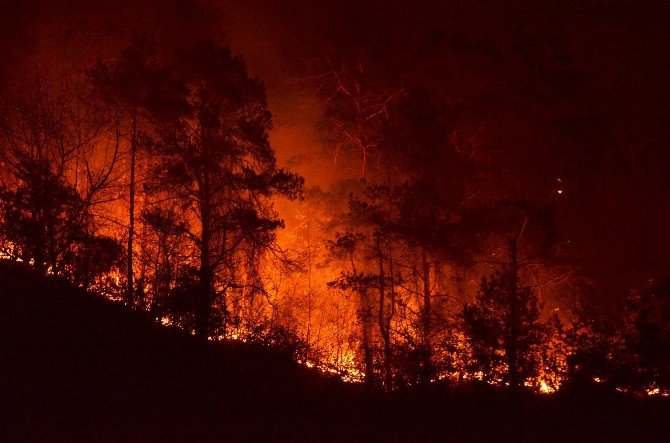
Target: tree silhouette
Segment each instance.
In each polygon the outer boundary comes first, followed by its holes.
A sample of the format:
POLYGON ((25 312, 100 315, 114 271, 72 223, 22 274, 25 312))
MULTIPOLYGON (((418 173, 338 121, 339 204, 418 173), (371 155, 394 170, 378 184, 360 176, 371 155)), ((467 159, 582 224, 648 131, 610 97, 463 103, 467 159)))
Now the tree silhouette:
POLYGON ((336 147, 335 158, 336 163, 341 152, 349 149, 358 151, 361 161, 361 175, 365 177, 369 170, 369 161, 379 160, 382 139, 389 114, 389 105, 403 93, 401 88, 392 89, 386 85, 368 64, 363 53, 356 57, 339 57, 338 62, 331 62, 327 72, 320 76, 319 92, 323 99, 326 117, 332 130, 332 138, 336 147))
POLYGON ((329 241, 329 248, 332 254, 346 263, 349 269, 341 272, 338 278, 327 283, 331 287, 351 291, 357 296, 357 309, 358 321, 361 325, 360 338, 360 346, 363 353, 364 372, 365 376, 364 381, 367 387, 376 386, 373 327, 374 323, 373 304, 370 291, 379 287, 378 276, 371 274, 367 274, 358 269, 357 262, 359 253, 365 238, 362 234, 347 231, 343 233, 337 233, 335 240, 329 241))
POLYGON ((524 318, 527 303, 533 304, 532 289, 560 280, 569 273, 562 273, 543 282, 535 283, 530 277, 552 264, 560 265, 566 260, 559 252, 558 234, 555 228, 552 208, 524 201, 502 200, 491 206, 474 208, 464 212, 463 219, 477 235, 479 241, 489 246, 488 255, 479 262, 502 267, 502 277, 487 285, 493 288, 489 292, 495 295, 498 289, 507 284, 507 292, 506 305, 499 306, 507 316, 507 325, 509 336, 505 338, 505 355, 507 367, 507 381, 512 389, 516 390, 524 382, 525 362, 523 336, 526 327, 523 323, 531 318, 524 318), (524 293, 528 288, 532 291, 530 295, 524 293))
POLYGON ((516 284, 510 272, 483 279, 475 302, 464 307, 462 315, 468 339, 474 351, 475 367, 487 381, 496 382, 504 381, 514 390, 518 389, 526 379, 532 378, 538 374, 541 361, 538 349, 545 336, 545 327, 540 321, 540 313, 537 296, 530 288, 526 287, 511 291, 509 285, 516 284))
POLYGON ((242 59, 231 55, 229 48, 204 42, 178 55, 172 67, 175 82, 174 97, 181 97, 177 105, 156 114, 158 140, 153 151, 160 157, 160 164, 152 188, 179 204, 183 214, 183 222, 192 245, 192 264, 198 268, 199 287, 195 308, 195 332, 202 338, 209 336, 212 305, 217 297, 225 299, 227 289, 241 284, 235 278, 235 256, 245 244, 264 249, 271 248, 274 241, 274 231, 283 224, 272 209, 269 198, 275 194, 297 199, 301 192, 302 179, 277 167, 275 157, 268 140, 271 118, 266 102, 265 91, 259 80, 249 77, 242 59))
POLYGON ((15 188, 4 186, 0 188, 2 219, 2 236, 11 242, 17 250, 17 256, 26 262, 32 262, 37 270, 43 273, 47 271, 58 273, 63 263, 64 254, 72 247, 76 241, 84 236, 84 203, 74 189, 52 173, 49 166, 43 163, 24 159, 18 166, 15 177, 18 182, 15 188))
POLYGON ((91 207, 101 202, 101 193, 107 188, 116 160, 116 146, 112 144, 111 160, 100 162, 95 167, 90 163, 88 155, 104 127, 104 116, 91 101, 85 86, 68 77, 56 87, 52 79, 43 77, 38 70, 35 76, 15 84, 10 99, 4 108, 0 122, 0 168, 2 200, 2 228, 4 239, 13 244, 14 257, 33 263, 37 271, 74 276, 78 283, 87 288, 95 275, 108 270, 116 262, 118 249, 111 238, 98 235, 91 207), (101 244, 106 244, 108 254, 100 254, 101 244), (93 255, 97 255, 98 263, 92 263, 93 255))
POLYGON ((135 303, 135 293, 133 260, 134 254, 136 185, 137 155, 142 140, 147 131, 148 109, 156 105, 155 100, 159 99, 160 84, 164 79, 163 73, 153 58, 153 50, 147 41, 135 35, 130 45, 111 66, 99 60, 89 71, 90 80, 103 99, 110 105, 118 131, 126 135, 129 143, 128 152, 130 159, 128 168, 129 172, 128 185, 128 224, 126 258, 126 289, 125 300, 127 305, 132 308, 135 303))
POLYGON ((623 359, 627 364, 625 369, 628 376, 627 385, 639 392, 651 391, 666 392, 670 389, 670 278, 665 277, 654 282, 649 288, 637 294, 633 294, 627 301, 625 313, 625 320, 622 337, 626 347, 627 358, 623 359))
POLYGON ((187 231, 184 224, 178 214, 178 207, 155 207, 143 212, 142 217, 143 221, 149 229, 146 240, 154 246, 145 257, 148 262, 142 264, 150 269, 150 285, 152 289, 150 296, 151 303, 149 308, 159 317, 165 315, 170 316, 170 311, 164 307, 171 304, 163 302, 173 295, 172 291, 175 286, 183 257, 188 256, 186 248, 188 240, 186 236, 187 231))

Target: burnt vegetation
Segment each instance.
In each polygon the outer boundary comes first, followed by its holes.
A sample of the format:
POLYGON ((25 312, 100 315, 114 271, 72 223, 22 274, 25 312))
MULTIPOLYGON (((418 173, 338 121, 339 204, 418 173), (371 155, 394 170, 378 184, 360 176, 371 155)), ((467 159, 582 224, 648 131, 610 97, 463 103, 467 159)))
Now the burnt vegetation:
POLYGON ((618 5, 605 17, 595 5, 533 8, 492 4, 482 11, 467 5, 416 5, 406 11, 394 3, 380 15, 379 2, 370 0, 351 11, 326 3, 312 13, 289 15, 261 2, 248 8, 286 25, 271 39, 278 47, 246 58, 236 53, 246 37, 268 42, 267 30, 224 38, 220 27, 238 28, 223 13, 244 20, 248 11, 202 2, 170 2, 133 9, 144 21, 93 5, 89 9, 70 5, 70 19, 61 19, 47 6, 16 7, 15 18, 31 29, 7 39, 5 58, 13 63, 0 74, 0 386, 4 398, 2 432, 15 441, 292 440, 512 441, 649 440, 668 433, 662 417, 670 411, 670 244, 667 240, 667 125, 654 117, 667 114, 667 66, 654 58, 669 46, 667 32, 651 18, 663 16, 660 6, 634 9, 618 5), (624 16, 637 19, 610 45, 624 16), (638 69, 642 61, 653 71, 656 90, 638 69), (408 13, 407 23, 397 21, 391 11, 408 13))

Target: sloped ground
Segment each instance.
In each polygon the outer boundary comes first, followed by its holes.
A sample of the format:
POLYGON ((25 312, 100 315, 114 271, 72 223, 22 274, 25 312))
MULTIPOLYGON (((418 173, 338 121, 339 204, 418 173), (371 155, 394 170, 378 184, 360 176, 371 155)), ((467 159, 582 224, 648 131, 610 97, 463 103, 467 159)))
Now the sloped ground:
POLYGON ((669 435, 670 407, 664 400, 635 401, 612 395, 594 393, 547 398, 527 397, 515 405, 503 393, 472 387, 453 392, 437 387, 428 392, 365 393, 360 386, 348 385, 294 364, 288 356, 248 344, 201 343, 180 331, 159 326, 141 313, 130 313, 121 306, 82 291, 60 280, 40 278, 19 264, 0 261, 0 441, 39 442, 226 441, 664 441, 662 435, 669 435))

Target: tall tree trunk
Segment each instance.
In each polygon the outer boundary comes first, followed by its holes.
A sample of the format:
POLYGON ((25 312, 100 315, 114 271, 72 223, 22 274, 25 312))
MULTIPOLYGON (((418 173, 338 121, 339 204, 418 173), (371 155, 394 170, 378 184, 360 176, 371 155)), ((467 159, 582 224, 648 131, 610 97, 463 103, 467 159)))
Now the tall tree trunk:
POLYGON ((212 196, 210 170, 210 165, 207 161, 211 161, 209 137, 205 126, 206 118, 202 106, 198 111, 198 118, 200 137, 200 147, 202 152, 201 177, 199 193, 199 199, 201 227, 200 249, 199 290, 196 297, 195 316, 195 335, 201 339, 207 340, 210 332, 210 316, 213 287, 213 272, 211 260, 212 222, 212 196))
POLYGON ((423 303, 422 316, 422 330, 423 366, 422 376, 423 382, 428 382, 432 375, 432 344, 431 340, 432 336, 432 306, 430 280, 430 266, 425 249, 422 248, 421 258, 422 262, 423 303))
MULTIPOLYGON (((365 286, 360 286, 355 289, 359 296, 359 313, 361 324, 361 346, 363 350, 364 362, 364 371, 365 375, 364 382, 365 386, 369 388, 375 386, 374 367, 374 359, 372 347, 371 325, 370 321, 372 313, 368 290, 365 286)), ((355 263, 353 250, 349 256, 352 272, 354 276, 358 275, 355 263)))
POLYGON ((362 317, 362 345, 364 357, 364 363, 365 377, 364 382, 367 387, 371 387, 375 385, 374 366, 374 360, 372 344, 372 331, 370 319, 372 314, 371 309, 368 290, 365 288, 359 289, 360 302, 362 307, 361 311, 362 317))
POLYGON ((383 342, 384 356, 384 384, 386 389, 391 389, 391 358, 390 335, 390 331, 388 327, 385 311, 385 301, 386 282, 383 252, 381 244, 381 236, 377 235, 377 247, 379 270, 379 295, 378 318, 378 324, 383 342))
MULTIPOLYGON (((87 243, 84 247, 82 270, 81 268, 80 272, 81 274, 80 283, 85 291, 88 291, 92 279, 91 272, 91 252, 90 247, 87 243)), ((90 225, 87 223, 84 229, 87 237, 92 237, 90 230, 90 225)))
MULTIPOLYGON (((34 241, 34 250, 31 254, 24 250, 24 256, 23 260, 27 263, 32 258, 34 261, 34 269, 40 274, 45 275, 48 267, 46 263, 47 261, 47 255, 51 255, 48 252, 47 239, 41 238, 43 234, 39 231, 35 233, 37 237, 30 239, 34 241), (33 254, 33 258, 29 256, 33 254)), ((38 226, 43 222, 39 221, 43 218, 38 215, 34 224, 38 226)), ((47 224, 45 222, 47 237, 54 237, 48 235, 50 231, 47 224)))
POLYGON ((509 336, 509 341, 507 345, 507 356, 509 385, 512 391, 516 391, 520 386, 518 362, 518 341, 519 337, 518 298, 518 239, 516 238, 510 241, 509 295, 510 299, 509 336))
MULTIPOLYGON (((307 217, 307 245, 308 251, 307 250, 308 267, 308 288, 307 292, 308 300, 308 315, 307 322, 306 341, 307 347, 306 352, 309 353, 311 344, 311 330, 312 308, 312 261, 311 234, 310 230, 311 224, 311 213, 308 212, 307 217)), ((308 356, 306 354, 305 358, 308 356)))
POLYGON ((199 272, 200 282, 200 288, 196 303, 195 312, 195 327, 196 335, 203 339, 207 339, 209 335, 209 328, 211 304, 211 296, 213 288, 213 272, 211 268, 211 216, 209 178, 208 173, 205 173, 203 182, 201 209, 201 222, 200 267, 199 272))
POLYGON ((130 177, 129 190, 129 225, 127 251, 127 275, 126 304, 132 309, 134 306, 134 285, 133 262, 133 246, 135 218, 135 178, 137 131, 137 110, 132 110, 131 147, 130 177))
MULTIPOLYGON (((389 271, 390 281, 389 279, 390 286, 389 290, 390 296, 390 301, 389 312, 386 318, 386 330, 388 331, 389 339, 389 346, 388 350, 389 356, 389 369, 391 369, 391 364, 390 364, 392 356, 391 352, 390 341, 391 322, 395 314, 396 301, 396 297, 394 275, 394 271, 393 250, 391 245, 389 245, 389 252, 388 256, 389 264, 389 271)), ((392 382, 392 378, 388 379, 392 382)))

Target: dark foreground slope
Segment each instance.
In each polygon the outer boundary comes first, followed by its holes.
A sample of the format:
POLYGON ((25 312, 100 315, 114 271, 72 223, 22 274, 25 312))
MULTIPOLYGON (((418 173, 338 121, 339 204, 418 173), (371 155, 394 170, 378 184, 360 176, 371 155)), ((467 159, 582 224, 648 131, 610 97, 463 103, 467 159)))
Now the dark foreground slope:
POLYGON ((347 385, 293 364, 288 357, 245 344, 200 343, 179 331, 160 327, 140 313, 130 313, 117 304, 80 291, 63 281, 40 278, 20 265, 0 261, 0 441, 91 441, 144 441, 534 441, 662 441, 670 415, 666 402, 656 400, 640 402, 602 394, 576 395, 548 398, 525 397, 516 407, 501 393, 471 388, 454 392, 435 387, 431 392, 384 394, 363 392, 360 386, 347 385))

